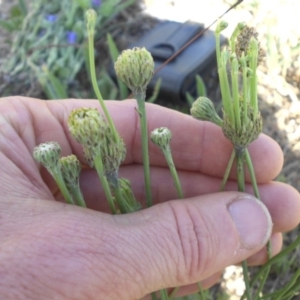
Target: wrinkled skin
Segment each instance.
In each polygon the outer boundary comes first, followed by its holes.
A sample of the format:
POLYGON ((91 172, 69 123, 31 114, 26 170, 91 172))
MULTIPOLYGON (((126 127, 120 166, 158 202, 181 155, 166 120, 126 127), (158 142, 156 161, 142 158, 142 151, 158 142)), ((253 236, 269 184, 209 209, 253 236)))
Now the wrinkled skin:
MULTIPOLYGON (((253 160, 263 204, 258 203, 253 197, 236 192, 235 173, 231 174, 227 188, 228 192, 218 193, 219 186, 232 149, 231 144, 224 138, 220 129, 213 124, 197 121, 188 116, 154 105, 147 105, 149 131, 162 126, 168 127, 173 133, 171 146, 186 200, 176 200, 176 192, 162 154, 154 145, 150 144, 150 156, 153 198, 156 205, 135 214, 113 216, 109 214, 109 209, 95 172, 87 167, 83 170, 80 182, 89 210, 65 204, 54 182, 46 170, 38 165, 31 156, 35 146, 46 141, 57 141, 61 146, 63 155, 75 154, 84 165, 81 146, 70 136, 66 125, 68 115, 72 109, 80 107, 99 107, 98 102, 89 100, 42 101, 35 99, 13 97, 0 99, 0 256, 0 299, 71 299, 86 300, 91 299, 116 300, 149 299, 149 293, 164 288, 181 286, 178 296, 196 291, 195 281, 201 281, 205 288, 215 283, 224 267, 248 259, 250 265, 262 264, 266 259, 265 241, 271 237, 274 255, 280 251, 282 240, 281 232, 288 231, 298 225, 300 213, 299 193, 288 185, 272 181, 281 170, 283 159, 282 153, 277 143, 262 134, 249 148, 253 160)), ((119 102, 107 102, 108 108, 127 147, 127 157, 120 170, 120 176, 130 179, 136 196, 144 204, 145 200, 139 129, 135 100, 119 102)), ((250 183, 246 188, 251 193, 250 183)))

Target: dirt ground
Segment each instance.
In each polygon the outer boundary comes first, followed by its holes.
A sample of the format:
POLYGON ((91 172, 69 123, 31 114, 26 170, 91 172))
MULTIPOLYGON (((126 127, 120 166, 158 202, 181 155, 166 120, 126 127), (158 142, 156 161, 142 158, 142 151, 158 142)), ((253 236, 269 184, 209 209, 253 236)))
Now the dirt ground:
MULTIPOLYGON (((254 26, 260 34, 261 45, 266 53, 266 58, 258 71, 258 80, 259 104, 264 120, 264 133, 275 139, 281 147, 285 157, 283 169, 278 179, 291 185, 300 192, 300 59, 300 7, 299 0, 281 0, 265 1, 247 0, 224 18, 234 25, 240 21, 245 21, 249 26, 254 26)), ((205 6, 201 6, 202 1, 196 0, 145 0, 146 12, 157 18, 169 18, 180 21, 191 20, 200 22, 208 25, 224 12, 235 1, 218 0, 206 1, 205 6)), ((0 65, 9 52, 9 47, 5 41, 9 36, 0 28, 0 65)), ((7 18, 9 10, 17 1, 0 0, 0 18, 7 18)), ((145 31, 150 28, 152 23, 143 23, 142 15, 137 16, 134 20, 131 15, 127 15, 128 20, 136 23, 135 30, 143 26, 145 31)), ((226 286, 232 293, 231 299, 239 299, 234 293, 241 294, 237 290, 239 285, 230 285, 226 286)), ((287 243, 300 233, 296 230, 285 237, 287 243)), ((233 272, 230 268, 231 273, 236 275, 237 269, 233 272)), ((209 94, 216 90, 208 90, 209 94)), ((300 256, 298 252, 298 260, 299 262, 300 256)), ((272 281, 268 284, 272 286, 272 281)), ((231 27, 228 32, 232 31, 231 27)))

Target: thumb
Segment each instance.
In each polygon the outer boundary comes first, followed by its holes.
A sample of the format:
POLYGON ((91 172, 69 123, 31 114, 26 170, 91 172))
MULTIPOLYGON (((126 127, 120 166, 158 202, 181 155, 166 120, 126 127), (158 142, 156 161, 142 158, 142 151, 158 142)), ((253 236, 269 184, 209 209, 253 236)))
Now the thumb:
POLYGON ((164 288, 191 284, 209 277, 228 266, 239 262, 254 254, 264 246, 270 237, 272 229, 272 222, 269 212, 262 202, 250 195, 234 192, 224 192, 187 199, 167 202, 135 214, 117 217, 118 225, 122 227, 123 244, 116 245, 117 251, 123 252, 121 265, 128 277, 128 280, 122 289, 128 290, 133 293, 125 299, 140 299, 144 294, 164 288))
POLYGON ((159 289, 190 284, 204 279, 222 270, 225 266, 239 262, 250 256, 262 248, 270 236, 272 227, 271 217, 263 204, 251 196, 235 192, 224 192, 182 200, 170 201, 133 214, 113 216, 86 209, 50 201, 23 199, 3 199, 0 206, 6 213, 1 216, 0 237, 0 273, 4 275, 0 289, 0 295, 6 295, 4 299, 15 299, 15 294, 26 295, 26 299, 44 298, 49 299, 103 299, 107 300, 116 299, 125 300, 140 299, 145 295, 159 289))

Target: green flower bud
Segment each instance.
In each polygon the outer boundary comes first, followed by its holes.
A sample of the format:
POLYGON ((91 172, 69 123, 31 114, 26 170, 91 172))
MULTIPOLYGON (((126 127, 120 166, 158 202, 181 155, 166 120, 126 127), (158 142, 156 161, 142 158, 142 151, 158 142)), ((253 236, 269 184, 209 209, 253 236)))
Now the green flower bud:
POLYGON ((47 142, 41 144, 34 148, 33 157, 34 155, 35 160, 43 165, 51 173, 57 169, 59 165, 59 161, 61 153, 61 149, 58 143, 54 142, 47 142))
POLYGON ((154 62, 152 57, 150 53, 144 48, 136 48, 126 50, 120 55, 115 63, 115 70, 118 77, 131 89, 133 93, 145 93, 146 88, 148 84, 152 78, 154 73, 154 62))
MULTIPOLYGON (((262 118, 259 111, 256 117, 254 116, 253 109, 249 106, 247 109, 247 119, 246 124, 242 124, 239 128, 235 128, 234 124, 229 120, 228 116, 224 112, 224 119, 222 129, 224 134, 233 144, 235 149, 244 149, 252 142, 257 139, 259 135, 262 131, 262 118)), ((243 109, 244 108, 240 107, 241 111, 240 112, 241 116, 243 113, 243 109)))
POLYGON ((101 146, 101 154, 104 168, 106 175, 108 175, 117 172, 123 160, 125 159, 126 155, 126 148, 124 143, 122 139, 121 138, 116 142, 114 141, 113 136, 111 132, 107 132, 105 144, 104 142, 101 146))
POLYGON ((100 114, 97 109, 93 108, 80 108, 72 111, 68 119, 68 124, 69 130, 73 137, 81 144, 88 147, 95 147, 100 146, 101 142, 104 137, 104 133, 109 126, 108 125, 100 114))
POLYGON ((164 150, 168 148, 169 147, 172 136, 172 134, 170 130, 168 128, 164 127, 159 127, 161 128, 156 128, 156 129, 152 131, 150 137, 152 142, 156 145, 162 150, 164 150))
POLYGON ((81 170, 81 165, 79 161, 75 155, 68 155, 70 156, 63 157, 59 160, 61 172, 62 175, 67 187, 74 186, 78 186, 79 184, 79 177, 81 170))
POLYGON ((222 31, 228 27, 228 23, 225 21, 223 20, 221 21, 217 24, 215 32, 218 34, 222 31))
POLYGON ((96 11, 92 9, 88 9, 85 14, 86 19, 86 23, 88 32, 88 34, 94 35, 94 32, 96 24, 97 19, 97 15, 96 11))
POLYGON ((211 122, 219 126, 222 126, 223 121, 222 120, 217 113, 214 106, 213 102, 209 99, 205 97, 199 97, 193 104, 190 111, 192 116, 193 117, 198 120, 207 121, 211 122))
POLYGON ((88 148, 90 147, 83 146, 83 154, 86 161, 88 165, 92 168, 96 167, 95 166, 93 159, 93 158, 95 154, 93 150, 94 149, 88 148))

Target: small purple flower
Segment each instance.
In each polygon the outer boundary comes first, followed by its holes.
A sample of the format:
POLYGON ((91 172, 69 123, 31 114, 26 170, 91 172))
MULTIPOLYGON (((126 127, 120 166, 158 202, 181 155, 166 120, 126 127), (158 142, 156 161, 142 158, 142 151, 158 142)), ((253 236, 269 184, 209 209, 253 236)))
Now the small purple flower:
POLYGON ((68 31, 67 34, 67 42, 70 44, 75 44, 77 40, 77 36, 76 32, 72 31, 68 31))
POLYGON ((57 19, 57 15, 53 14, 50 14, 46 15, 46 20, 51 23, 54 23, 57 19))
POLYGON ((91 0, 91 3, 92 7, 97 8, 99 8, 101 6, 102 2, 101 0, 91 0))

